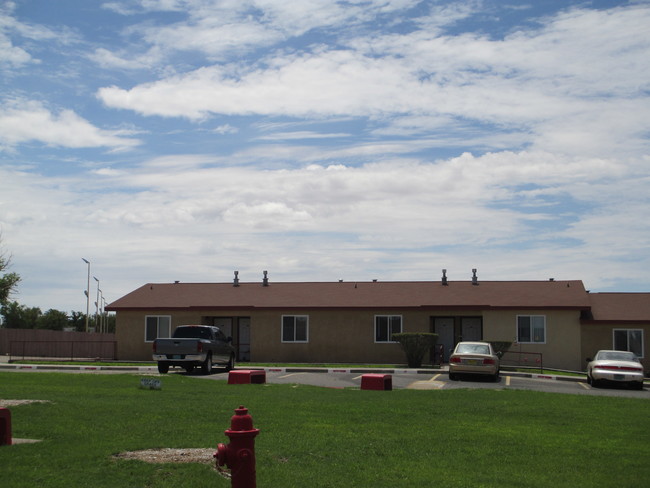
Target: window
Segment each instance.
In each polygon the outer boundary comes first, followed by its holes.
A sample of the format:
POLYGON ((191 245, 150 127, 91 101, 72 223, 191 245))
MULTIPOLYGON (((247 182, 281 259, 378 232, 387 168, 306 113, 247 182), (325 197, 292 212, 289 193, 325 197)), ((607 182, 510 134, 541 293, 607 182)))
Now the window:
POLYGON ((517 316, 517 342, 522 343, 546 343, 546 338, 545 332, 546 324, 546 317, 542 315, 532 315, 528 316, 517 316))
POLYGON ((613 349, 623 351, 629 351, 634 353, 637 357, 642 358, 644 357, 643 344, 643 329, 613 329, 613 349))
POLYGON ((308 342, 308 316, 282 316, 282 342, 304 343, 308 342))
POLYGON ((375 316, 375 342, 394 342, 392 339, 392 335, 396 333, 401 333, 402 329, 402 316, 375 316))
POLYGON ((171 316, 147 316, 145 320, 145 342, 152 342, 157 338, 169 338, 171 330, 171 316))

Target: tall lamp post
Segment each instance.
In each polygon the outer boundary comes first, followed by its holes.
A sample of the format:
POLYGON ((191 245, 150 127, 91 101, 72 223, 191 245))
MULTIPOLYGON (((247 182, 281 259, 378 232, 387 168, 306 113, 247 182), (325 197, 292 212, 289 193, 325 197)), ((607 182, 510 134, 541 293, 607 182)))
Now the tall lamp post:
POLYGON ((85 331, 88 332, 89 330, 89 311, 90 299, 89 295, 90 279, 90 261, 89 261, 84 258, 81 259, 87 264, 88 271, 87 278, 87 289, 85 290, 85 294, 87 299, 87 303, 85 323, 85 331))
POLYGON ((99 328, 99 332, 102 333, 103 331, 103 293, 101 289, 99 291, 98 309, 99 308, 98 312, 99 328))
POLYGON ((97 290, 96 299, 95 306, 96 304, 95 323, 95 331, 97 332, 99 325, 98 321, 99 317, 99 309, 100 305, 99 301, 100 293, 101 291, 99 287, 100 285, 100 280, 97 278, 93 276, 93 278, 97 283, 97 290))

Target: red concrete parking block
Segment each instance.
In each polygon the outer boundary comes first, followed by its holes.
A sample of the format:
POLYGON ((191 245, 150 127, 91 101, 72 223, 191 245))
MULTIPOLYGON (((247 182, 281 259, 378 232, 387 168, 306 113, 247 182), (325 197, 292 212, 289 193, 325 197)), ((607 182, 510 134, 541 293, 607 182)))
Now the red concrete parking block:
POLYGON ((392 390, 392 376, 389 374, 362 374, 361 389, 363 390, 392 390))
POLYGON ((266 372, 262 370, 233 370, 229 372, 228 384, 262 384, 266 383, 266 372))

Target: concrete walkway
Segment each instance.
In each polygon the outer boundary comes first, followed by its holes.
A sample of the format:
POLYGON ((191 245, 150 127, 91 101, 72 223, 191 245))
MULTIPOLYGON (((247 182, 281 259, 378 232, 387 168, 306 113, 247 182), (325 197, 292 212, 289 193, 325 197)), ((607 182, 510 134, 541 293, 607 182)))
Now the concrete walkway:
MULTIPOLYGON (((390 374, 396 375, 403 374, 423 374, 427 375, 448 374, 448 367, 444 365, 435 369, 428 368, 424 369, 394 368, 347 368, 291 367, 257 367, 253 366, 247 367, 240 365, 237 369, 260 369, 268 372, 287 373, 327 373, 331 374, 344 373, 362 374, 367 373, 390 374)), ((156 365, 136 366, 102 365, 95 366, 91 365, 50 364, 44 365, 13 363, 8 363, 8 356, 0 355, 0 370, 74 371, 86 372, 99 371, 147 373, 157 373, 156 365)), ((586 382, 586 376, 582 375, 578 376, 543 374, 532 372, 517 372, 501 371, 501 376, 507 376, 568 381, 586 382)), ((422 381, 421 389, 426 389, 437 386, 428 384, 428 381, 422 381)))

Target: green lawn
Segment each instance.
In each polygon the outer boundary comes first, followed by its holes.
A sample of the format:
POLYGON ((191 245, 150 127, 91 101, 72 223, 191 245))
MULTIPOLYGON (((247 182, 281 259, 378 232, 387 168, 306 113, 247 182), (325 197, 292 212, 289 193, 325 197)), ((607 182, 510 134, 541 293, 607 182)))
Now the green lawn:
POLYGON ((211 448, 228 440, 223 433, 239 403, 248 407, 260 434, 257 438, 257 484, 259 488, 322 487, 583 487, 645 487, 650 477, 650 418, 647 399, 548 394, 513 390, 405 390, 383 391, 341 390, 292 385, 228 385, 224 382, 180 375, 164 376, 162 391, 138 389, 140 376, 15 372, 0 373, 0 399, 35 399, 52 401, 12 407, 13 437, 43 440, 39 443, 0 447, 1 486, 5 487, 148 487, 229 487, 231 483, 205 464, 150 464, 138 461, 113 459, 113 453, 162 447, 211 448))

